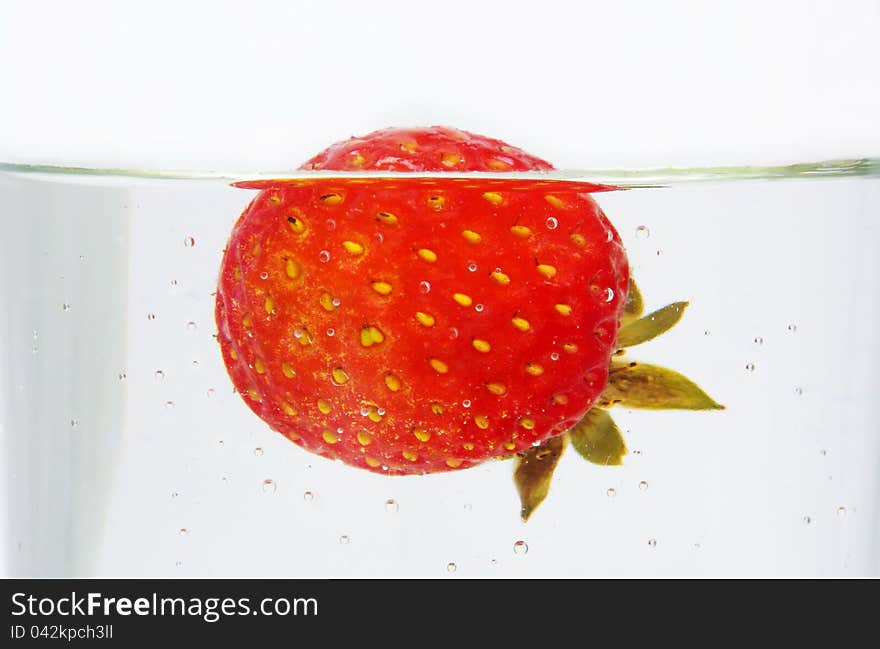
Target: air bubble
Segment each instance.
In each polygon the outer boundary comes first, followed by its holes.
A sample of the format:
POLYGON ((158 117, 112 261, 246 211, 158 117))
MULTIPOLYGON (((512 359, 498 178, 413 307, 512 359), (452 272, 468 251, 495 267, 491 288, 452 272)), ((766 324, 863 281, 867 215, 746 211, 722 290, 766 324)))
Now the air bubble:
POLYGON ((386 500, 384 505, 386 512, 393 513, 397 512, 399 508, 398 503, 393 499, 386 500))
POLYGON ((709 336, 711 332, 708 330, 704 330, 704 336, 709 336))
POLYGON ((795 387, 795 391, 796 395, 800 396, 803 395, 803 388, 799 387, 795 387))
POLYGON ((74 418, 70 420, 70 425, 73 429, 74 428, 78 426, 78 420, 74 418))
POLYGON ((787 330, 791 333, 793 333, 797 331, 797 325, 792 323, 787 326, 787 330))
POLYGON ((123 381, 127 379, 127 374, 123 372, 118 374, 118 380, 123 381))
POLYGON ((431 284, 427 281, 422 280, 419 284, 419 289, 420 293, 424 294, 428 294, 430 292, 431 288, 431 284))
POLYGON ((745 365, 745 369, 750 372, 754 371, 755 369, 755 364, 750 362, 745 365))
POLYGON ((616 495, 616 490, 613 488, 608 488, 606 491, 606 495, 610 498, 614 498, 616 495))
POLYGON ((179 535, 182 536, 186 536, 188 533, 188 529, 186 528, 180 528, 179 531, 179 535))
POLYGON ((186 326, 188 330, 193 331, 197 329, 197 323, 194 321, 189 321, 186 326))
POLYGON ((471 503, 466 503, 463 505, 463 509, 467 511, 471 511, 473 507, 471 503))
POLYGON ((180 494, 176 491, 175 491, 171 493, 171 498, 174 499, 178 498, 180 494))
POLYGON ((268 478, 263 480, 262 485, 262 489, 263 493, 275 493, 277 486, 273 479, 268 478))
POLYGON ((642 240, 646 239, 650 237, 650 231, 648 227, 644 225, 638 225, 635 231, 636 238, 642 240))
POLYGON ((811 524, 812 520, 810 516, 806 515, 807 516, 804 516, 802 520, 803 520, 804 524, 808 524, 807 525, 811 524))
POLYGON ((350 537, 347 535, 341 535, 339 538, 339 543, 343 545, 346 545, 350 543, 350 537))
POLYGON ((467 265, 467 270, 470 272, 476 272, 478 268, 478 267, 477 263, 473 261, 469 261, 467 265))
POLYGON ((263 448, 259 447, 256 447, 253 452, 256 457, 260 457, 263 456, 264 452, 263 448))
POLYGON ((847 514, 847 508, 843 506, 839 506, 836 511, 838 519, 839 518, 845 518, 847 514))
POLYGON ((331 254, 328 250, 324 249, 319 252, 318 258, 320 262, 325 263, 329 262, 331 258, 331 254))
POLYGON ((185 247, 190 248, 194 247, 195 243, 195 241, 193 237, 192 236, 188 236, 184 239, 184 243, 185 247))
POLYGON ((184 567, 183 566, 183 562, 179 560, 175 562, 175 567, 180 568, 184 567))
POLYGON ((165 402, 165 408, 169 410, 174 408, 174 404, 173 401, 169 400, 165 402))
POLYGON ((528 553, 528 546, 526 542, 521 540, 519 540, 514 543, 513 549, 515 554, 520 555, 524 555, 528 553))
POLYGON ((656 548, 657 544, 657 543, 656 539, 652 539, 654 538, 648 540, 648 546, 652 549, 656 548))
POLYGON ((70 304, 66 303, 63 303, 61 308, 63 312, 69 311, 71 307, 70 304))
POLYGON ((820 449, 819 453, 820 453, 821 456, 826 456, 827 454, 827 450, 825 449, 820 449))
POLYGON ((550 230, 555 230, 558 226, 558 220, 554 217, 548 217, 545 222, 546 227, 550 230))
POLYGON ((446 569, 448 573, 452 573, 456 572, 457 568, 457 566, 454 562, 450 562, 446 565, 446 569))
POLYGON ((643 480, 638 483, 638 486, 639 490, 644 491, 648 489, 648 482, 643 480))
POLYGON ((150 321, 154 321, 156 318, 156 314, 152 313, 150 313, 147 315, 147 319, 150 321))
POLYGON ((755 337, 753 341, 754 343, 755 344, 759 346, 763 345, 764 341, 764 339, 760 336, 756 337, 755 337))
POLYGON ((313 500, 314 496, 313 492, 309 491, 305 491, 303 495, 303 497, 304 501, 309 502, 313 500))
POLYGON ((214 396, 216 392, 214 388, 209 388, 206 392, 206 396, 209 398, 213 397, 214 396))
POLYGON ((178 281, 176 279, 172 279, 171 281, 170 279, 170 284, 172 287, 176 287, 178 285, 178 281))

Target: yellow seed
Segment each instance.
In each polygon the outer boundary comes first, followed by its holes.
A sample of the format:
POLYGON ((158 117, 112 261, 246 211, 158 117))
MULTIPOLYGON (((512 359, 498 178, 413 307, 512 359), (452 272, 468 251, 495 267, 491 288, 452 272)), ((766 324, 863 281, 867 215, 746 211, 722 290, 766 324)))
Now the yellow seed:
POLYGON ((379 414, 377 408, 370 408, 368 411, 368 418, 375 423, 378 423, 382 421, 382 415, 379 414))
POLYGON ((371 285, 374 291, 382 296, 386 296, 391 293, 392 289, 391 285, 389 283, 382 281, 375 281, 371 283, 371 285))
POLYGON ((564 316, 570 316, 572 312, 571 306, 566 304, 555 304, 555 308, 557 312, 564 316))
POLYGON ((529 321, 525 320, 524 318, 518 317, 514 317, 511 322, 515 328, 521 331, 527 331, 530 329, 530 325, 529 321))
POLYGON ((564 405, 568 403, 568 399, 567 395, 563 394, 555 394, 552 398, 553 402, 558 405, 564 405))
POLYGON ((238 355, 235 349, 230 347, 229 354, 232 360, 238 360, 238 355))
POLYGON ((586 244, 586 239, 583 235, 576 233, 570 234, 570 239, 573 243, 579 247, 584 247, 586 244))
POLYGON ((261 251, 261 245, 258 243, 252 247, 251 254, 256 257, 260 255, 261 251))
POLYGON ((384 224, 389 225, 394 225, 398 223, 398 218, 393 213, 382 211, 377 214, 377 219, 384 224))
POLYGON ((299 344, 302 346, 310 346, 313 342, 313 338, 311 334, 308 330, 304 329, 301 336, 298 339, 299 344))
POLYGON ((549 204, 558 209, 562 209, 566 206, 563 201, 554 195, 549 194, 545 195, 545 199, 549 204))
POLYGON ((353 241, 346 240, 342 244, 343 248, 351 255, 356 256, 363 254, 365 248, 360 244, 353 241))
POLYGON ((319 299, 321 306, 327 311, 333 311, 335 308, 332 297, 328 292, 323 292, 319 299))
POLYGON ((578 347, 576 344, 572 343, 565 343, 563 346, 563 350, 567 353, 572 354, 577 352, 578 351, 578 347))
POLYGON ((399 145, 400 149, 408 153, 413 153, 418 149, 418 145, 413 142, 404 142, 399 145))
POLYGON ((276 313, 274 300, 270 296, 266 296, 264 303, 264 308, 267 314, 272 315, 276 313))
POLYGON ((437 261, 437 254, 432 250, 426 248, 422 248, 417 251, 418 256, 423 260, 429 263, 433 263, 437 261))
POLYGON ((386 385, 390 390, 394 392, 399 391, 401 384, 400 380, 393 374, 388 373, 384 379, 386 385))
POLYGON ((481 429, 487 429, 489 425, 489 420, 487 416, 483 415, 479 415, 475 417, 475 422, 477 426, 481 429))
POLYGON ((487 353, 491 350, 491 346, 487 341, 480 339, 475 338, 472 342, 473 347, 478 351, 483 353, 487 353))
POLYGON ((500 396, 506 393, 506 387, 503 383, 491 382, 486 384, 487 389, 493 394, 500 396))
POLYGON ((448 372, 448 365, 442 361, 436 358, 432 358, 428 360, 430 365, 437 373, 444 374, 448 372))
POLYGON ((471 306, 473 301, 471 297, 466 294, 460 293, 454 293, 453 298, 458 304, 462 306, 467 307, 471 306))
POLYGON ((529 238, 533 234, 531 229, 525 226, 519 225, 515 225, 510 228, 510 232, 515 236, 519 238, 525 239, 529 238))
POLYGON ((435 323, 435 318, 430 314, 419 311, 420 312, 416 312, 415 316, 419 323, 427 327, 432 327, 435 323))
POLYGON ((291 379, 295 377, 295 371, 291 365, 286 362, 282 362, 281 368, 284 376, 291 379))
POLYGON ((297 440, 301 438, 299 434, 293 431, 288 431, 287 434, 288 438, 292 440, 297 440))
POLYGON ((362 328, 360 336, 362 346, 367 347, 383 342, 384 338, 383 334, 376 326, 369 325, 362 328))
POLYGON ((335 206, 342 202, 343 198, 340 194, 334 193, 329 193, 331 194, 326 194, 319 197, 322 202, 327 205, 335 206))
POLYGON ((468 442, 463 444, 463 448, 468 451, 473 451, 474 447, 473 443, 468 442))
POLYGON ((372 438, 370 434, 365 431, 357 432, 357 440, 361 446, 367 446, 372 442, 372 438))
POLYGON ((462 231, 462 235, 467 242, 472 244, 476 244, 480 243, 481 239, 481 235, 476 232, 472 230, 467 229, 462 231))
POLYGON ((438 415, 442 415, 445 411, 442 405, 438 403, 435 402, 431 404, 431 409, 434 414, 438 415))
POLYGON ((261 395, 259 393, 255 388, 251 387, 247 391, 248 396, 253 400, 260 402, 262 401, 261 395))
POLYGON ((242 321, 243 326, 247 328, 251 327, 253 325, 253 321, 250 315, 245 315, 242 321))
POLYGON ((549 279, 551 279, 556 276, 557 270, 554 266, 546 264, 540 264, 535 268, 539 273, 549 279))
POLYGON ((334 444, 340 441, 339 436, 335 433, 328 429, 323 431, 322 436, 325 442, 329 444, 334 444))
POLYGON ((491 278, 501 285, 505 285, 505 286, 510 284, 510 279, 508 275, 499 270, 494 270, 490 275, 491 278))
POLYGON ((324 414, 328 414, 332 408, 329 402, 322 399, 317 399, 317 406, 320 412, 324 414))
POLYGON ((519 424, 525 429, 530 430, 534 429, 536 424, 534 420, 530 418, 524 418, 519 420, 519 424))
POLYGON ((402 456, 409 461, 415 461, 419 458, 417 454, 410 451, 402 451, 402 456))
POLYGON ((294 208, 291 215, 287 219, 289 226, 295 234, 302 234, 305 229, 305 222, 302 214, 300 210, 296 208, 294 208))
POLYGON ((281 201, 281 197, 276 193, 274 193, 269 196, 269 201, 275 204, 279 204, 281 201))
POLYGON ((242 272, 240 266, 236 266, 234 269, 234 277, 235 281, 240 281, 242 272))
POLYGON ((263 360, 257 357, 254 362, 254 370, 259 374, 264 374, 266 369, 263 360))
POLYGON ((413 435, 421 442, 427 442, 431 438, 431 434, 427 430, 420 428, 414 428, 413 431, 413 435))
POLYGON ((503 201, 503 197, 500 193, 494 192, 486 192, 482 194, 483 198, 494 205, 500 205, 503 201))
POLYGON ((539 376, 544 373, 544 368, 540 365, 535 363, 528 363, 526 366, 526 372, 533 376, 539 376))
POLYGON ((436 210, 442 209, 445 204, 446 200, 444 196, 436 195, 428 197, 427 201, 429 206, 436 210))
POLYGON ((289 403, 284 402, 283 404, 282 402, 282 408, 286 415, 293 416, 297 414, 293 407, 288 404, 289 403))
POLYGON ((354 152, 352 154, 351 165, 356 166, 361 166, 365 163, 365 158, 358 153, 354 152))
POLYGON ((508 442, 504 445, 506 450, 513 451, 516 447, 516 445, 512 442, 508 442))
POLYGON ((462 464, 462 460, 454 458, 451 458, 446 460, 446 465, 452 468, 456 468, 460 466, 462 464))
POLYGON ((501 160, 497 159, 490 159, 487 163, 490 168, 494 170, 500 171, 504 171, 510 168, 510 164, 501 160))
POLYGON ((341 385, 345 384, 349 380, 349 376, 342 368, 338 367, 333 369, 331 373, 333 380, 336 384, 341 385))
POLYGON ((461 157, 456 154, 452 153, 444 153, 441 159, 441 164, 447 167, 453 167, 457 165, 461 162, 461 157))
POLYGON ((379 466, 380 466, 381 462, 378 460, 374 458, 367 456, 365 459, 366 463, 371 467, 375 468, 379 466))
POLYGON ((295 260, 288 258, 285 263, 285 271, 287 275, 291 279, 297 279, 300 274, 300 268, 298 264, 295 260))

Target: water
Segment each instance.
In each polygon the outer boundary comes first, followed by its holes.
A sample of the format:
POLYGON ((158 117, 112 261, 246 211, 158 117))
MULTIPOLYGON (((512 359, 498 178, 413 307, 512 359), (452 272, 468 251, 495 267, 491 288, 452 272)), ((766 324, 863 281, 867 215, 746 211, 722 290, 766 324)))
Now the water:
POLYGON ((230 177, 184 178, 186 174, 48 173, 46 169, 0 169, 2 240, 0 291, 0 421, 3 443, 1 575, 307 577, 374 576, 454 576, 880 575, 880 407, 877 403, 880 307, 880 178, 874 161, 799 166, 798 168, 596 173, 590 179, 667 187, 596 195, 624 242, 649 311, 680 299, 691 301, 684 318, 671 333, 632 350, 630 355, 685 372, 728 408, 722 412, 613 411, 630 449, 622 468, 590 466, 570 451, 561 460, 549 497, 526 525, 520 522, 509 462, 491 462, 467 471, 422 477, 386 478, 310 455, 266 428, 233 392, 214 339, 213 296, 220 257, 233 223, 254 193, 229 186, 230 177), (800 179, 768 183, 767 178, 795 175, 800 179))

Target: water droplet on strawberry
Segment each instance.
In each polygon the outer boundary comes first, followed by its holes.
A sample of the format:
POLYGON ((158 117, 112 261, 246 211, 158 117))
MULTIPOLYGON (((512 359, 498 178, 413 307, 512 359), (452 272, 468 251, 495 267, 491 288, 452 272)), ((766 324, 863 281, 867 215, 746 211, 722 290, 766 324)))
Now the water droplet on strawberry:
POLYGON ((334 231, 336 228, 336 223, 334 219, 328 219, 325 223, 325 227, 330 231, 334 231))
POLYGON ((419 285, 419 289, 420 293, 424 294, 428 294, 430 292, 431 288, 431 284, 427 281, 422 280, 419 285))
POLYGON ((613 289, 609 287, 604 290, 602 294, 603 298, 606 303, 611 302, 614 298, 615 294, 613 289))
POLYGON ((554 352, 550 354, 550 359, 553 361, 558 361, 560 357, 559 353, 555 352, 554 352))
POLYGON ((320 262, 325 263, 329 262, 331 258, 331 254, 327 249, 322 249, 319 253, 318 257, 320 262))
POLYGON ((385 415, 386 414, 386 410, 385 409, 380 407, 381 408, 377 408, 377 413, 380 417, 385 415))
POLYGON ((528 546, 526 542, 521 540, 519 540, 514 543, 514 553, 518 555, 524 555, 528 553, 528 546))
POLYGON ((264 271, 259 274, 260 279, 264 280, 268 279, 269 275, 268 272, 264 271))
POLYGON ((477 263, 473 261, 469 261, 467 265, 467 270, 470 272, 476 272, 478 268, 478 267, 477 263))
POLYGON ((462 401, 462 406, 465 408, 470 408, 471 404, 472 405, 470 400, 465 399, 465 400, 462 401))
POLYGON ((331 305, 335 308, 337 308, 341 305, 341 301, 337 298, 333 298, 331 301, 331 305))
POLYGON ((335 334, 335 330, 332 328, 328 328, 326 331, 326 335, 329 337, 333 337, 335 334))
POLYGON ((449 337, 452 341, 453 340, 457 339, 459 335, 459 330, 455 327, 450 327, 449 332, 449 337))
POLYGON ((485 308, 483 304, 479 303, 475 305, 474 310, 479 313, 483 312, 485 308))
POLYGON ((558 220, 554 217, 551 216, 546 219, 545 224, 548 230, 555 230, 558 226, 558 220))

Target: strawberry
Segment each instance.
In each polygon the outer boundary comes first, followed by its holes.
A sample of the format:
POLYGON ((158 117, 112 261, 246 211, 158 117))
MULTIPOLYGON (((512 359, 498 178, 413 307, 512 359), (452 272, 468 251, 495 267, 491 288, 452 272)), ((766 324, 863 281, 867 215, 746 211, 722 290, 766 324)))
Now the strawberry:
MULTIPOLYGON (((452 178, 330 178, 240 183, 262 190, 238 219, 223 258, 216 301, 218 337, 229 375, 247 405, 268 425, 307 450, 361 468, 388 475, 429 473, 469 468, 491 458, 519 454, 516 472, 525 518, 544 497, 552 470, 568 437, 584 458, 601 462, 620 455, 619 433, 597 407, 626 402, 627 390, 621 381, 609 386, 609 370, 646 393, 634 366, 612 360, 622 319, 639 320, 641 299, 631 282, 625 253, 617 232, 588 193, 611 188, 556 181, 452 178)), ((388 129, 333 145, 304 164, 308 170, 465 171, 552 170, 552 165, 500 141, 452 129, 436 127, 427 129, 388 129)), ((643 331, 628 335, 633 345, 652 337, 643 331)), ((664 407, 665 395, 649 407, 664 407)), ((662 323, 676 322, 682 309, 662 323)))

